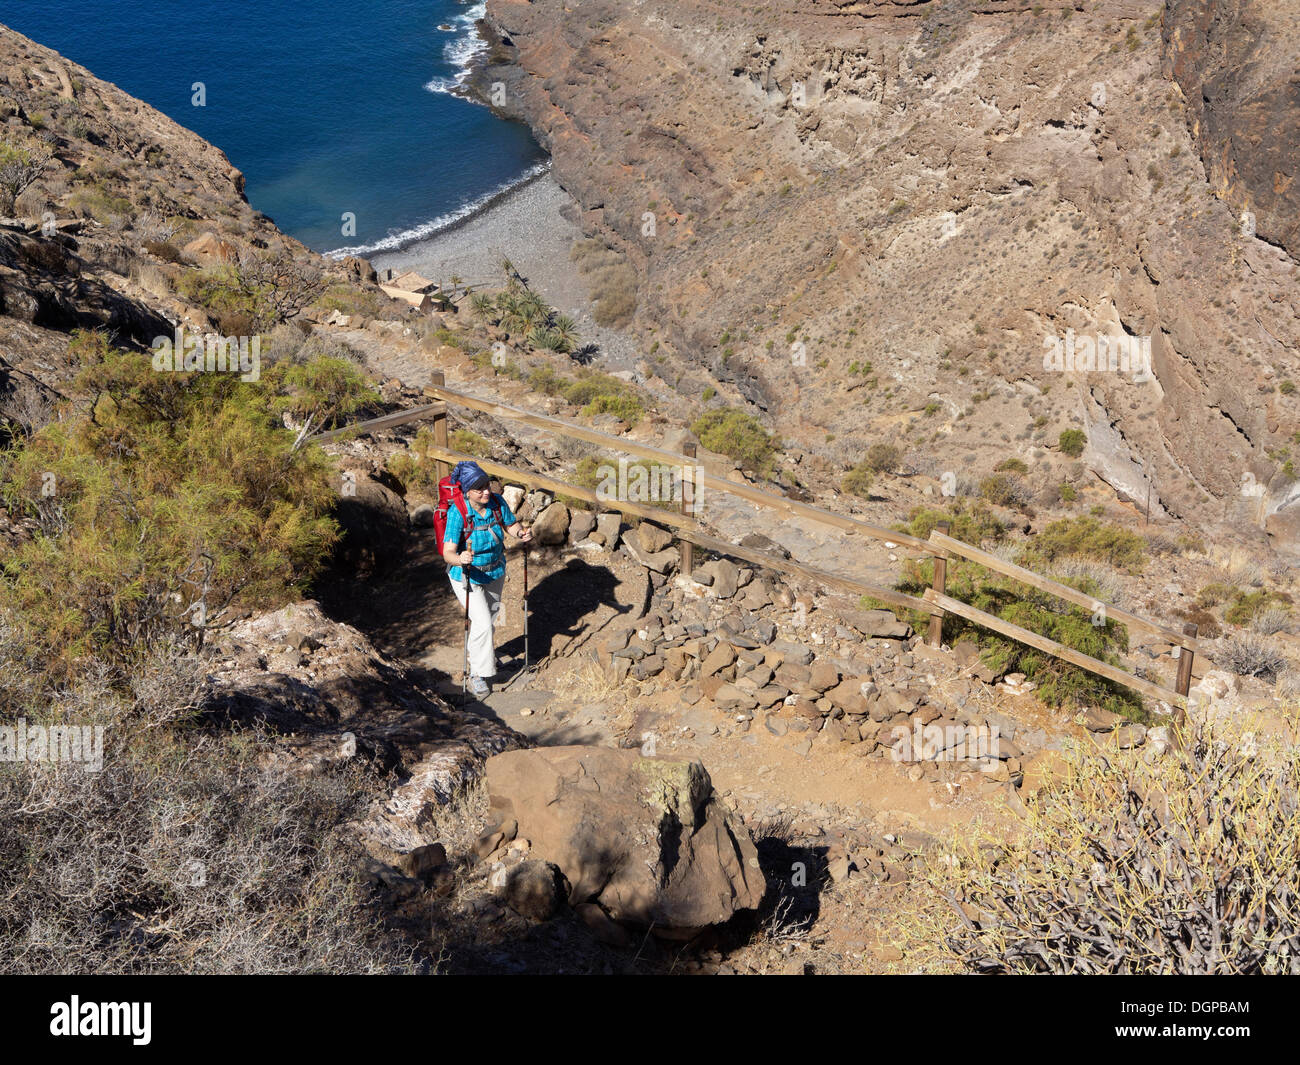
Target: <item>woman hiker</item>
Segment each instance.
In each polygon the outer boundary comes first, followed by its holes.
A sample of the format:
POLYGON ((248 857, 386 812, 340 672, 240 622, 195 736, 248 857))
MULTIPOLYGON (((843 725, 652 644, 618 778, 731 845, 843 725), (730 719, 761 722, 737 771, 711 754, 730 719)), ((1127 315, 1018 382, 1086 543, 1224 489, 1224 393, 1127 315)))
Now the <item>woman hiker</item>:
POLYGON ((456 505, 448 508, 442 555, 449 568, 449 579, 463 611, 466 606, 466 595, 470 594, 468 648, 470 688, 475 696, 482 697, 489 693, 488 679, 496 673, 494 646, 494 625, 499 612, 506 569, 505 532, 515 536, 524 544, 532 540, 531 531, 523 528, 502 497, 491 492, 488 475, 474 462, 459 462, 450 475, 459 484, 467 505, 465 512, 471 526, 467 534, 464 519, 456 505), (466 550, 458 550, 463 538, 466 550))

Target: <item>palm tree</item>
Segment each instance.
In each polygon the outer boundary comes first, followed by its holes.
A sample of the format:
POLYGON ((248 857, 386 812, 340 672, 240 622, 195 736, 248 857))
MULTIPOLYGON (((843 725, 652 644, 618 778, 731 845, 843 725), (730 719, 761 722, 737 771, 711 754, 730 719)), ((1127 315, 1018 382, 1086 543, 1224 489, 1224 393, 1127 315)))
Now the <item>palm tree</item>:
POLYGON ((470 295, 469 299, 471 310, 480 321, 491 322, 496 316, 496 303, 492 296, 484 292, 475 292, 470 295))
POLYGON ((568 354, 572 352, 578 344, 579 336, 575 320, 568 315, 560 314, 555 316, 551 327, 559 342, 559 346, 555 350, 568 354))
POLYGON ((529 344, 536 348, 555 350, 556 339, 552 330, 544 325, 538 325, 529 330, 525 338, 529 344))
POLYGON ((539 324, 545 325, 552 312, 539 295, 530 290, 525 292, 518 298, 517 311, 527 329, 539 324))
POLYGON ((512 333, 526 331, 530 324, 525 319, 520 309, 520 304, 522 297, 510 291, 499 293, 496 302, 496 308, 501 326, 512 333))

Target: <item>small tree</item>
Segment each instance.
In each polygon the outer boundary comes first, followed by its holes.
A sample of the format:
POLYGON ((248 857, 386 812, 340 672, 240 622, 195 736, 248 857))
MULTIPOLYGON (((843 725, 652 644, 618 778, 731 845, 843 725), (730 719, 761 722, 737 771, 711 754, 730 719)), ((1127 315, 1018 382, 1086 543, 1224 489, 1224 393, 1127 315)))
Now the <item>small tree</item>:
POLYGON ((0 138, 0 211, 11 216, 15 209, 17 198, 37 181, 54 159, 54 153, 50 145, 38 140, 29 138, 18 142, 0 138))
POLYGON ((282 321, 296 317, 321 295, 325 286, 324 278, 317 268, 305 261, 297 259, 281 248, 264 256, 248 252, 241 255, 236 278, 238 286, 254 305, 265 309, 254 324, 259 330, 268 329, 282 321))

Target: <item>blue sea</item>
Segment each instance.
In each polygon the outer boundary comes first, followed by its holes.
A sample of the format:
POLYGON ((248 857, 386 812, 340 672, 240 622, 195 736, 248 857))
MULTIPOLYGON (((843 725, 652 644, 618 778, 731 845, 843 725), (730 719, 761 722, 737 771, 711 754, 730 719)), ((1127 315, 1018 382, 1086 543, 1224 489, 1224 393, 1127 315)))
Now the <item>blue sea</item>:
POLYGON ((153 106, 221 148, 246 177, 246 194, 253 207, 272 217, 280 229, 318 251, 365 254, 397 248, 463 219, 500 193, 544 167, 547 159, 525 126, 497 118, 487 108, 452 93, 484 46, 473 25, 484 4, 444 0, 317 0, 310 4, 280 0, 112 0, 0 0, 0 22, 51 48, 153 106), (207 103, 194 106, 194 83, 203 82, 207 103), (355 214, 355 236, 344 233, 344 212, 355 214))

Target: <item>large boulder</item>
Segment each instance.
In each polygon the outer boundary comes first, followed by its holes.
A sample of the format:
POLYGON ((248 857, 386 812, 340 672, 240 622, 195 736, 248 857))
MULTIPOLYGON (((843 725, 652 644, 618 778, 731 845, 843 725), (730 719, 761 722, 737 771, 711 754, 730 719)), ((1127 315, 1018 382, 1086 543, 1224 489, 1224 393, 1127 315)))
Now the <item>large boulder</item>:
POLYGON ((596 517, 592 512, 584 510, 575 510, 571 512, 568 533, 571 542, 578 543, 586 539, 591 533, 595 527, 596 517))
POLYGON ((516 819, 520 836, 530 840, 535 857, 556 864, 570 884, 569 904, 597 903, 613 918, 681 935, 729 919, 737 910, 757 908, 766 887, 753 842, 745 830, 733 828, 702 763, 645 758, 638 750, 569 746, 515 751, 491 757, 485 767, 492 811, 500 820, 516 819))
POLYGON ((540 513, 532 527, 533 535, 540 544, 551 545, 564 544, 570 520, 568 508, 562 502, 553 502, 540 513))

